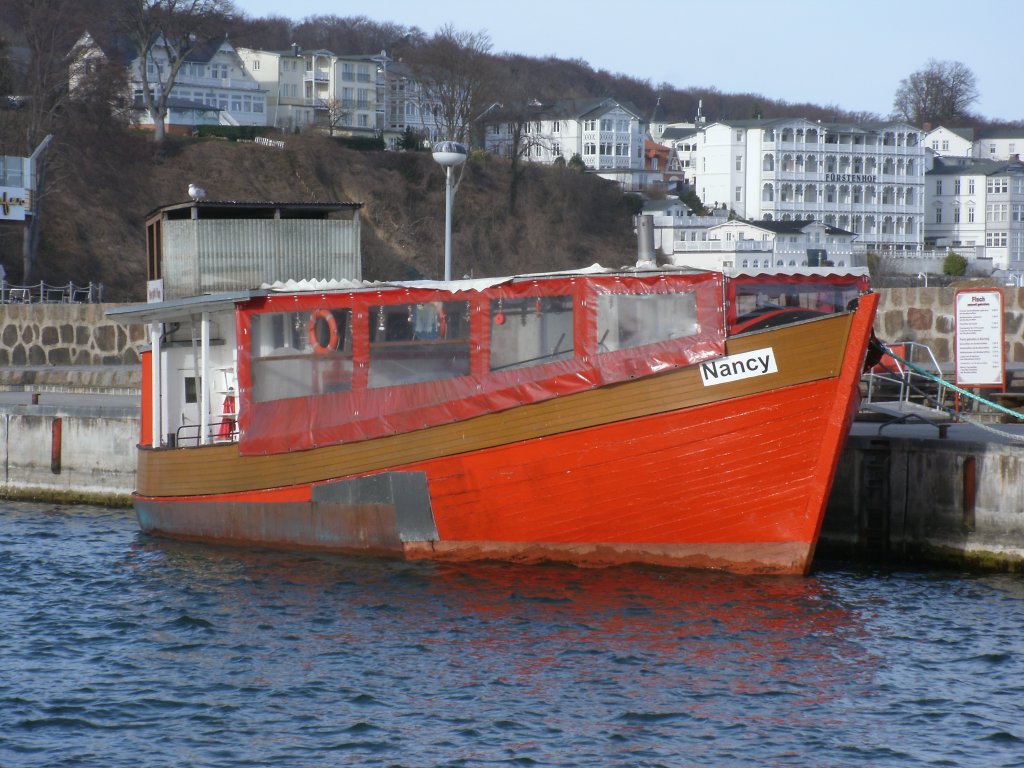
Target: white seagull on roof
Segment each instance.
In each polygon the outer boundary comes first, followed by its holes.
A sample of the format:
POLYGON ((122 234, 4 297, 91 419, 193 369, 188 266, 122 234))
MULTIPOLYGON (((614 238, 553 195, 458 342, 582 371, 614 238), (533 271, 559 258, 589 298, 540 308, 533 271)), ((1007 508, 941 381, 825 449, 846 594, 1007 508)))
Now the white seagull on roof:
POLYGON ((206 196, 206 191, 194 183, 190 183, 188 189, 188 196, 194 201, 203 200, 206 196))

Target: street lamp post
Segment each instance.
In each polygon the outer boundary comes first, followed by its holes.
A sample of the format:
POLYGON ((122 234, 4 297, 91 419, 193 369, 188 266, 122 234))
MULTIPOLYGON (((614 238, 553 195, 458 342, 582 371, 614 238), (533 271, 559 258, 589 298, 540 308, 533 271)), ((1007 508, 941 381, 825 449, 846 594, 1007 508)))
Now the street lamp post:
POLYGON ((452 171, 454 167, 466 161, 468 152, 465 146, 453 141, 443 141, 436 144, 433 149, 433 159, 445 169, 446 175, 446 203, 445 226, 445 264, 444 279, 447 283, 451 279, 452 256, 451 251, 452 209, 454 193, 452 171))

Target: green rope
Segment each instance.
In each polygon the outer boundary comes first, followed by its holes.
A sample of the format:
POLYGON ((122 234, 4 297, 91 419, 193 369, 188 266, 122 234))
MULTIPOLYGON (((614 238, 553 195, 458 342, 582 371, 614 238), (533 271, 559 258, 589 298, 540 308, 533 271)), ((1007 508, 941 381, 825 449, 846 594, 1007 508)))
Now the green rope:
POLYGON ((882 346, 886 354, 905 365, 911 370, 936 384, 947 388, 967 397, 989 406, 998 411, 1024 421, 1024 414, 1010 409, 964 389, 941 378, 932 374, 900 356, 884 345, 882 346))

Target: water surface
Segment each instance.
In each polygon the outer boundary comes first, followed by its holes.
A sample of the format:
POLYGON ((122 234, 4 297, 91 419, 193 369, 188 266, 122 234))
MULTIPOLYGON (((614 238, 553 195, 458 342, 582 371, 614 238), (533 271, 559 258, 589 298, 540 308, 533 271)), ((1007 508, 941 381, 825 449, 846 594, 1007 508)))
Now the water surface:
POLYGON ((820 567, 811 578, 758 578, 643 568, 587 570, 558 566, 452 565, 227 549, 143 537, 128 511, 0 501, 0 767, 18 766, 562 766, 1024 766, 1024 578, 820 567))

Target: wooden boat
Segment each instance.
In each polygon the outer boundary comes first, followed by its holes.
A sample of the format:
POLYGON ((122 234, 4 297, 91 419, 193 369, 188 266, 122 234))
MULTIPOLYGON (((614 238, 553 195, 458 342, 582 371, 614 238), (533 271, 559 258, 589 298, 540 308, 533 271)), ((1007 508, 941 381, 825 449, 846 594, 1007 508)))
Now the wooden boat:
POLYGON ((456 560, 564 561, 592 567, 633 562, 757 573, 802 574, 809 568, 839 454, 857 403, 858 385, 877 302, 863 270, 804 269, 802 273, 730 274, 667 268, 608 270, 595 267, 577 272, 446 283, 309 283, 194 297, 123 308, 116 313, 151 325, 153 346, 144 356, 143 414, 135 505, 142 530, 155 535, 211 542, 456 560))

